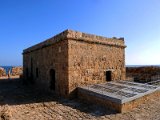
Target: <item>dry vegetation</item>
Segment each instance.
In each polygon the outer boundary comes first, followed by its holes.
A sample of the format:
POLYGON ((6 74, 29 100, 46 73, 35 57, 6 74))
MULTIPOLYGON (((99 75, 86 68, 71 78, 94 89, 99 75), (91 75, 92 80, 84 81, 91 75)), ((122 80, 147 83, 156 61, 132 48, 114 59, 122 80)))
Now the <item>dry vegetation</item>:
POLYGON ((36 87, 32 86, 26 86, 22 85, 21 81, 17 80, 1 80, 0 83, 0 118, 3 120, 85 120, 89 119, 92 120, 96 119, 115 120, 159 120, 160 116, 160 98, 153 99, 147 103, 141 105, 135 109, 126 113, 121 114, 111 110, 109 110, 101 106, 99 106, 82 102, 76 99, 72 100, 62 99, 64 98, 59 98, 52 93, 42 90, 38 90, 36 87))

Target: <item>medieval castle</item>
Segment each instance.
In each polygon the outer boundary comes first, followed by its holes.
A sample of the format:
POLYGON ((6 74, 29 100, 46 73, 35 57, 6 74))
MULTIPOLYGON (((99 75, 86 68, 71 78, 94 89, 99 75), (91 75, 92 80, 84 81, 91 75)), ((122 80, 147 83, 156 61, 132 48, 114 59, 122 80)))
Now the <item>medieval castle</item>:
POLYGON ((125 47, 124 38, 108 38, 90 34, 88 34, 71 30, 65 30, 65 31, 45 41, 31 47, 23 51, 23 56, 24 78, 30 81, 41 87, 41 88, 53 90, 57 94, 61 96, 66 97, 74 96, 77 87, 86 85, 102 83, 110 81, 125 80, 125 47))

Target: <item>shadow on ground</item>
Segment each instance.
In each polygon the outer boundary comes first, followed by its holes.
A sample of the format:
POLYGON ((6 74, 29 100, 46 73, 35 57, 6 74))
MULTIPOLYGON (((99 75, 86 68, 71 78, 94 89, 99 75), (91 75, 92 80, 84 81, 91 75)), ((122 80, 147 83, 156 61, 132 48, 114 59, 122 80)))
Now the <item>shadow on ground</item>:
POLYGON ((112 110, 107 109, 102 106, 95 105, 83 102, 77 99, 69 100, 68 99, 60 98, 57 96, 52 92, 50 92, 42 90, 39 89, 34 86, 27 85, 23 85, 21 80, 19 79, 13 79, 9 80, 0 80, 0 105, 7 105, 5 104, 12 105, 31 104, 38 103, 43 104, 47 102, 51 102, 55 101, 57 105, 58 104, 62 104, 62 105, 71 107, 71 108, 79 110, 81 112, 89 113, 90 114, 94 116, 100 116, 107 115, 116 114, 116 112, 112 110))

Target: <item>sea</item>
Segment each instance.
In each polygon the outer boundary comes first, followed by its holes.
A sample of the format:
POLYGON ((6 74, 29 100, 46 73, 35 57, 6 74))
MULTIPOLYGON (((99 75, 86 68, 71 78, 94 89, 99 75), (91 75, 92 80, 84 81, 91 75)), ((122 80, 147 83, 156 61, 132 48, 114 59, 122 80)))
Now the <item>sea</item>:
POLYGON ((1 67, 5 69, 6 71, 6 73, 7 75, 10 69, 11 74, 12 73, 11 69, 13 69, 11 68, 15 66, 0 66, 1 67))
POLYGON ((160 65, 126 65, 126 67, 146 67, 151 66, 160 67, 160 65))

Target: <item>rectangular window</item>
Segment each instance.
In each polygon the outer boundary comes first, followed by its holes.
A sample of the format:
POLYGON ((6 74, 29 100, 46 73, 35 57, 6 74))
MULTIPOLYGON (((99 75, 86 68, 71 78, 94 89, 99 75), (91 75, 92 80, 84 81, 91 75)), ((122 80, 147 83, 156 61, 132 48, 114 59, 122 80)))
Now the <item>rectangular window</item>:
POLYGON ((112 72, 110 71, 106 71, 106 81, 111 81, 112 79, 112 72))

